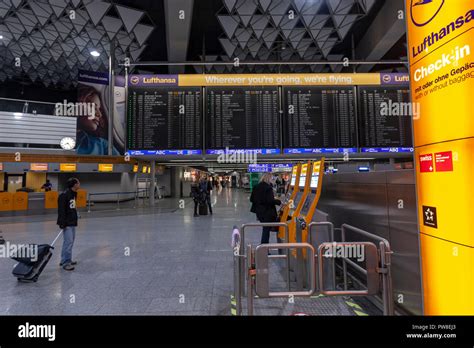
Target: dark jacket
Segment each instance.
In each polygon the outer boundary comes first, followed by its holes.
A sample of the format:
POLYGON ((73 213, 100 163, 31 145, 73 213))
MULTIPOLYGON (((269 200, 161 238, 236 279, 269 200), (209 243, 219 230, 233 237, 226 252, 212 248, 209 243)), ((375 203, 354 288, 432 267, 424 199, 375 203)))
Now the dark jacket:
POLYGON ((250 200, 253 205, 251 211, 256 213, 257 219, 261 222, 277 222, 278 217, 275 205, 281 205, 281 201, 274 198, 274 193, 271 185, 264 182, 261 182, 254 188, 251 195, 250 200))
POLYGON ((67 190, 60 194, 58 198, 58 217, 57 224, 62 228, 73 226, 78 226, 78 216, 76 208, 76 201, 77 193, 73 192, 71 189, 67 189, 67 190))

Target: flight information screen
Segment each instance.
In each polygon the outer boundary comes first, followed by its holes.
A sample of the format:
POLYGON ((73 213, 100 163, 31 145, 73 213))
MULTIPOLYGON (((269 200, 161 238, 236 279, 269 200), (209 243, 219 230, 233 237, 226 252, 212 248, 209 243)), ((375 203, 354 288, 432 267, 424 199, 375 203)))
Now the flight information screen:
POLYGON ((357 140, 355 106, 355 101, 353 88, 347 87, 336 88, 306 87, 293 87, 283 89, 285 115, 283 121, 284 148, 286 153, 341 152, 357 152, 357 140))
POLYGON ((147 87, 130 87, 129 92, 128 117, 127 121, 128 133, 128 149, 133 150, 145 151, 164 150, 162 154, 202 154, 202 137, 201 88, 189 88, 185 89, 173 87, 166 88, 160 87, 153 88, 147 87))
POLYGON ((280 154, 280 130, 278 94, 278 88, 231 87, 233 88, 207 88, 206 143, 209 154, 215 154, 216 150, 229 149, 257 150, 264 154, 280 154))
POLYGON ((409 89, 397 87, 364 87, 359 89, 359 129, 360 145, 363 152, 411 152, 413 144, 412 141, 412 125, 410 97, 409 89))

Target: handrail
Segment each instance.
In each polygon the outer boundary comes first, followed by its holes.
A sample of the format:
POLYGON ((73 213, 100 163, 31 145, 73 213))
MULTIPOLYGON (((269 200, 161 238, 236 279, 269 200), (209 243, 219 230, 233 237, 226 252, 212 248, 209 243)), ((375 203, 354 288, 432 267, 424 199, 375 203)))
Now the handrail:
POLYGON ((88 200, 87 198, 88 204, 88 213, 92 212, 91 211, 91 196, 96 196, 117 195, 117 210, 120 210, 120 197, 123 195, 129 195, 133 194, 134 196, 134 208, 136 208, 137 204, 137 200, 139 197, 140 192, 146 192, 149 190, 145 189, 138 189, 135 191, 112 192, 96 193, 88 193, 88 200))
POLYGON ((0 100, 4 100, 20 102, 27 103, 34 103, 50 105, 56 105, 56 103, 48 102, 39 101, 33 100, 25 100, 10 98, 0 97, 0 100))
MULTIPOLYGON (((330 296, 346 295, 353 296, 361 296, 374 295, 382 291, 384 311, 383 315, 394 315, 394 306, 392 293, 391 266, 390 257, 392 253, 389 240, 344 223, 338 230, 341 230, 343 242, 335 246, 344 246, 360 245, 367 248, 367 271, 344 256, 342 257, 344 267, 348 262, 368 277, 367 290, 354 290, 348 291, 346 281, 347 276, 345 267, 344 272, 345 286, 343 291, 324 290, 323 247, 332 246, 336 243, 322 243, 318 249, 318 255, 313 254, 310 270, 310 279, 318 279, 322 289, 317 290, 310 280, 310 290, 306 292, 292 292, 290 287, 287 292, 265 294, 266 288, 260 288, 264 297, 277 297, 290 295, 303 296, 310 296, 316 292, 330 296), (346 233, 350 231, 379 242, 378 246, 371 242, 346 242, 346 233), (380 287, 380 276, 382 280, 382 290, 380 287)), ((234 257, 234 297, 237 306, 236 314, 241 315, 242 311, 241 298, 244 293, 244 285, 247 281, 248 314, 252 316, 254 295, 253 293, 255 278, 258 273, 258 268, 255 259, 255 252, 260 251, 260 260, 273 258, 275 255, 267 255, 267 250, 272 249, 287 248, 287 261, 289 261, 289 246, 300 248, 306 245, 313 245, 304 243, 260 245, 254 252, 252 244, 244 245, 245 229, 249 227, 284 227, 287 239, 289 229, 286 223, 251 223, 242 225, 241 231, 234 227, 233 237, 234 257)), ((316 226, 330 226, 331 236, 334 241, 334 231, 333 224, 329 222, 314 223, 308 224, 309 238, 311 244, 311 231, 316 226)), ((268 269, 264 261, 262 275, 267 277, 268 269)))

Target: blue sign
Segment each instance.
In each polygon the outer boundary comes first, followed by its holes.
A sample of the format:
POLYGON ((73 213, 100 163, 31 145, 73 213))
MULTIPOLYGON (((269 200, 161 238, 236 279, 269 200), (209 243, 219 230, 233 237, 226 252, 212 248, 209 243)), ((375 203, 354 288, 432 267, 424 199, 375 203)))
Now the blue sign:
POLYGON ((289 171, 293 168, 293 164, 250 164, 248 167, 248 172, 251 173, 263 173, 279 171, 285 169, 287 169, 284 171, 289 171))
POLYGON ((361 151, 363 153, 413 153, 415 148, 398 147, 387 148, 389 147, 385 148, 362 148, 361 151))
POLYGON ((127 152, 130 154, 128 155, 135 156, 183 156, 198 155, 202 155, 202 150, 147 150, 131 150, 127 152))
POLYGON ((206 151, 206 154, 211 155, 236 154, 250 154, 265 155, 269 155, 280 154, 280 150, 278 149, 227 149, 229 150, 221 149, 210 149, 206 151))
POLYGON ((321 154, 330 153, 334 154, 341 153, 341 154, 348 153, 357 153, 357 148, 291 148, 287 149, 284 149, 284 153, 287 154, 321 154))

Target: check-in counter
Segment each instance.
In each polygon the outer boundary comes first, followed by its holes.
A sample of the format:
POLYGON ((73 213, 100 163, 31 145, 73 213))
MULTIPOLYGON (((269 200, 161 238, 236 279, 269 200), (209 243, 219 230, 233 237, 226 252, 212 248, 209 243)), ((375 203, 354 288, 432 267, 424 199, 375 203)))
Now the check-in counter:
MULTIPOLYGON (((24 192, 8 193, 6 192, 0 193, 0 217, 6 216, 38 215, 52 213, 57 213, 58 201, 59 192, 54 191, 48 192, 24 192)), ((87 191, 83 190, 79 190, 78 193, 76 203, 77 208, 85 208, 87 203, 87 191)))

